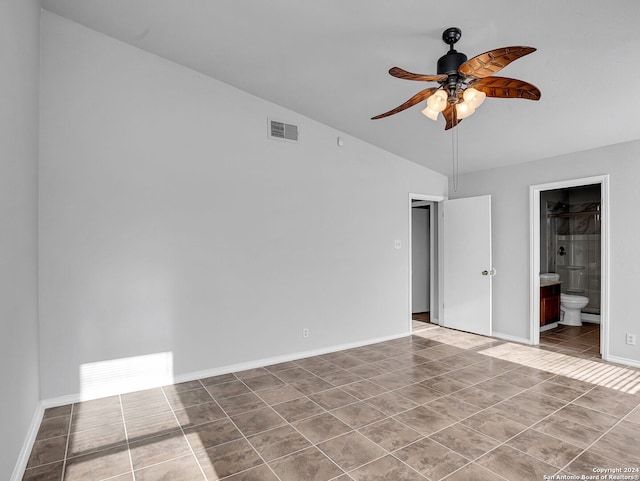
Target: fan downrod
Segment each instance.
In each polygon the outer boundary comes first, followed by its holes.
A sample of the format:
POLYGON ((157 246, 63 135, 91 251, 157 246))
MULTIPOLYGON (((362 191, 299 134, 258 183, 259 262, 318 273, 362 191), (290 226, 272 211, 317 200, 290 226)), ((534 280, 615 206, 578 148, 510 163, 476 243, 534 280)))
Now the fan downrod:
POLYGON ((461 29, 456 27, 452 27, 445 29, 442 35, 443 41, 448 44, 450 48, 448 52, 437 61, 437 74, 445 74, 449 76, 447 83, 450 95, 452 95, 455 88, 459 81, 458 69, 463 63, 467 61, 467 57, 465 54, 458 52, 454 49, 454 45, 461 37, 461 29))

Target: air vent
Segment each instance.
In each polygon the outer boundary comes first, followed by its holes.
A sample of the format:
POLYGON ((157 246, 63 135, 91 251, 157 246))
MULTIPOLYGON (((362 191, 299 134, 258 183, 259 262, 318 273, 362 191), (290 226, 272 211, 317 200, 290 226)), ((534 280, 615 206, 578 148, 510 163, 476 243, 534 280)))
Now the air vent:
POLYGON ((268 134, 269 138, 274 139, 283 140, 291 142, 298 142, 298 127, 299 126, 269 119, 269 127, 268 134))

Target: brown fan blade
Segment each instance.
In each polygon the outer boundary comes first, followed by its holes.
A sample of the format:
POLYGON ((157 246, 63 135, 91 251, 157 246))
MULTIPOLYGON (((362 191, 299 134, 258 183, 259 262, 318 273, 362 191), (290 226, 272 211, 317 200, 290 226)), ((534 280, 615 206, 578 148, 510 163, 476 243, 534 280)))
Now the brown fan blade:
POLYGON ((446 121, 445 130, 448 130, 458 125, 462 120, 457 119, 455 110, 455 106, 449 103, 442 113, 446 121))
POLYGON ((395 114, 408 108, 426 99, 434 93, 438 88, 428 88, 419 92, 412 97, 408 100, 399 106, 389 111, 371 118, 373 120, 383 118, 395 114))
POLYGON ((389 74, 395 77, 403 79, 419 81, 432 81, 439 82, 447 79, 447 75, 425 75, 412 73, 404 70, 398 67, 393 67, 389 70, 389 74))
POLYGON ((533 85, 524 81, 510 78, 498 77, 491 76, 479 80, 475 82, 471 82, 469 85, 476 89, 485 93, 488 97, 505 98, 519 98, 533 100, 539 100, 541 96, 540 90, 533 85))
POLYGON ((484 78, 493 75, 514 61, 521 57, 536 51, 536 48, 521 46, 511 46, 492 50, 479 55, 468 60, 459 67, 458 72, 465 77, 484 78))

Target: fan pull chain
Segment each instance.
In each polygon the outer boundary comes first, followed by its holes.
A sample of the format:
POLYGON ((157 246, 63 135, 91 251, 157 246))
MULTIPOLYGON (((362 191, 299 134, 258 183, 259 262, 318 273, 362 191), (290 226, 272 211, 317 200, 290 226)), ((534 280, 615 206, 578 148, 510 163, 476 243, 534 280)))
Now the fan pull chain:
MULTIPOLYGON (((458 187, 459 167, 459 154, 458 131, 459 127, 455 127, 451 129, 452 133, 452 154, 453 186, 454 192, 457 192, 458 187)), ((453 108, 453 125, 456 125, 456 110, 457 109, 453 108)))

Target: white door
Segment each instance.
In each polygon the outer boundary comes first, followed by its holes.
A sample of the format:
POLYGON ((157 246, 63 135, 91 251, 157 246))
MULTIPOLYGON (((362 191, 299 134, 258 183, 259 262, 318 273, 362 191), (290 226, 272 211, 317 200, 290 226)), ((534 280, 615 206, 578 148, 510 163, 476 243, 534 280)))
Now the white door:
POLYGON ((443 201, 443 301, 444 305, 443 316, 443 326, 469 332, 490 336, 492 331, 492 277, 495 272, 491 262, 491 195, 443 201))

